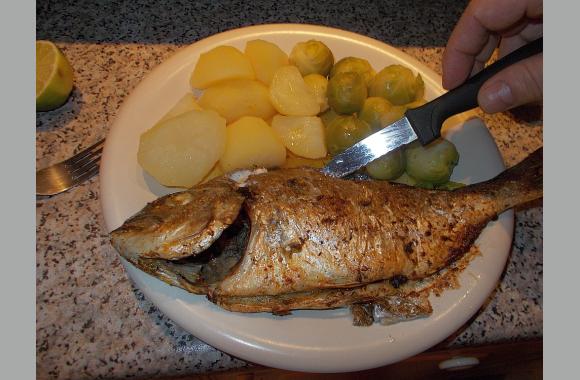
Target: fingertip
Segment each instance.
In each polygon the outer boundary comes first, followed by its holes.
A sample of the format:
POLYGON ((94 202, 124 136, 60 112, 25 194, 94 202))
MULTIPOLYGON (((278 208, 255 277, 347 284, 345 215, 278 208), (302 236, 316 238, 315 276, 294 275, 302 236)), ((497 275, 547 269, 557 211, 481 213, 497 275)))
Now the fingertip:
POLYGON ((452 70, 451 72, 443 73, 442 80, 442 87, 447 90, 450 90, 460 85, 464 80, 465 79, 461 79, 457 74, 457 71, 453 72, 452 70))
POLYGON ((468 78, 474 63, 474 57, 458 51, 452 47, 448 46, 443 53, 442 66, 442 86, 448 90, 452 89, 460 85, 468 78))
POLYGON ((543 68, 542 54, 530 57, 511 66, 501 71, 483 85, 478 94, 478 102, 481 109, 488 113, 494 113, 508 110, 521 105, 535 102, 542 99, 542 66, 543 68))
POLYGON ((444 59, 443 63, 442 76, 442 87, 447 90, 449 90, 457 86, 458 82, 457 77, 457 71, 453 67, 453 62, 446 62, 444 59))
POLYGON ((447 90, 450 90, 450 81, 445 73, 444 72, 442 79, 442 87, 447 90))
POLYGON ((497 80, 486 83, 480 90, 478 94, 478 102, 481 109, 487 113, 495 113, 505 111, 515 106, 514 97, 513 92, 509 84, 502 80, 497 80))
POLYGON ((446 72, 444 70, 442 77, 442 85, 445 90, 450 90, 462 84, 467 78, 469 74, 461 75, 460 74, 459 70, 451 70, 451 69, 446 72))

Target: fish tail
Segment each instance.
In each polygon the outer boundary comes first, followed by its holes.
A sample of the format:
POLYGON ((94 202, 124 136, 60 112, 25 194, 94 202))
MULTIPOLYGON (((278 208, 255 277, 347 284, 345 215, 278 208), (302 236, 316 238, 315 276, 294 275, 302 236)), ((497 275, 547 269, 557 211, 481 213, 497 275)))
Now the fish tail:
POLYGON ((543 197, 543 149, 539 148, 522 161, 514 166, 506 170, 490 180, 477 184, 472 187, 472 191, 487 196, 492 196, 500 211, 502 211, 543 197))

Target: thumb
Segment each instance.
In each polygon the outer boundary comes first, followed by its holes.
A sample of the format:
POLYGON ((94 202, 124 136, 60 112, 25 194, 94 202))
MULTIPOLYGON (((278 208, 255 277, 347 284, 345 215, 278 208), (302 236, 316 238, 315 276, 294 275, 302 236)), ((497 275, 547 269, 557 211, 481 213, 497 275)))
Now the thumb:
POLYGON ((504 111, 525 104, 541 101, 543 93, 543 55, 539 54, 526 59, 503 70, 484 83, 478 94, 478 102, 481 108, 487 113, 494 113, 504 111))

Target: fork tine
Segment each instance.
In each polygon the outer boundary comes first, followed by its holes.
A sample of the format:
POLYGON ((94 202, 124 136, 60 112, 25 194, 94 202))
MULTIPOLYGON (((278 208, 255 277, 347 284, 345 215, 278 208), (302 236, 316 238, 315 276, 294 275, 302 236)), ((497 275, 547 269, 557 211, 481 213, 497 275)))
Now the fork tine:
POLYGON ((99 150, 93 152, 89 155, 85 156, 83 159, 78 161, 74 164, 70 165, 66 165, 68 170, 72 173, 78 172, 80 170, 85 171, 84 167, 88 165, 90 165, 94 162, 98 163, 101 157, 102 153, 102 148, 97 149, 99 150))
POLYGON ((76 167, 72 169, 69 173, 70 175, 73 179, 82 175, 86 172, 90 170, 95 166, 99 166, 101 156, 97 156, 92 160, 85 163, 81 166, 76 167))
POLYGON ((92 177, 98 173, 99 169, 99 165, 93 165, 92 167, 78 176, 73 178, 72 180, 74 184, 75 185, 79 184, 92 177))
POLYGON ((90 178, 99 172, 99 165, 103 151, 104 139, 97 142, 66 160, 56 164, 37 171, 36 174, 36 191, 37 195, 46 196, 58 194, 71 188, 90 178))
POLYGON ((68 160, 63 163, 67 168, 74 168, 80 166, 78 165, 82 166, 84 163, 89 161, 93 159, 93 157, 98 156, 102 153, 102 147, 97 150, 83 152, 82 156, 76 158, 76 156, 74 161, 68 161, 68 160))
POLYGON ((102 150, 102 146, 104 142, 104 140, 100 140, 100 141, 85 149, 63 162, 67 163, 65 164, 74 164, 83 159, 93 154, 95 149, 95 148, 99 147, 100 150, 102 150))

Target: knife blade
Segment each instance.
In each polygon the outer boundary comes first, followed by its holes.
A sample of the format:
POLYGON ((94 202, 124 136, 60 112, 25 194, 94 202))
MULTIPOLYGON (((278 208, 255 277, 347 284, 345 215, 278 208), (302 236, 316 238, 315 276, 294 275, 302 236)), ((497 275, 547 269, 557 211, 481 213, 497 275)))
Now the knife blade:
POLYGON ((321 170, 324 174, 335 177, 342 177, 352 173, 366 165, 372 161, 406 145, 418 139, 422 145, 426 145, 440 137, 441 128, 445 120, 452 116, 478 107, 477 96, 480 88, 487 80, 500 71, 520 61, 542 52, 543 48, 543 37, 530 43, 523 46, 483 69, 460 86, 421 106, 413 109, 407 110, 402 118, 374 133, 338 154, 321 170))
POLYGON ((355 144, 341 153, 337 154, 322 170, 323 173, 336 177, 343 177, 359 169, 375 159, 381 157, 405 144, 409 143, 417 139, 417 135, 406 117, 404 117, 355 144))

